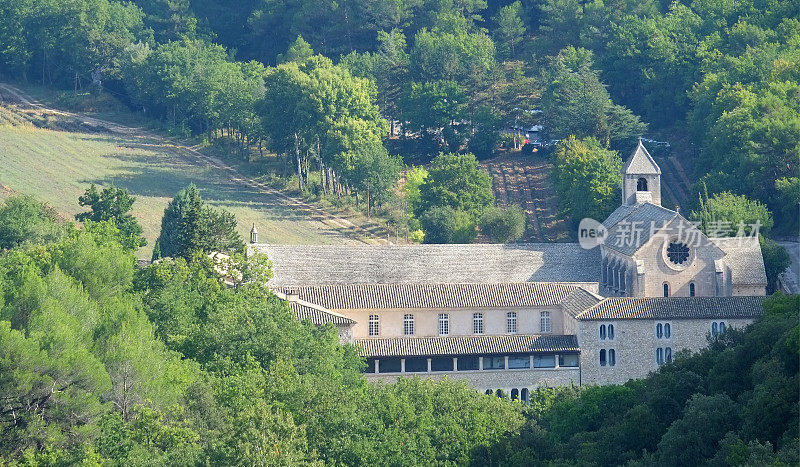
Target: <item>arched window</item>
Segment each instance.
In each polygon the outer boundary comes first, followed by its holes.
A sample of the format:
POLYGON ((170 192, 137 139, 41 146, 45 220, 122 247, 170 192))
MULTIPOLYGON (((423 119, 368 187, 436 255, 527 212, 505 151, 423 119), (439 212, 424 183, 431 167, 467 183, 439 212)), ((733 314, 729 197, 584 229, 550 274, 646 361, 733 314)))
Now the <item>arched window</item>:
POLYGON ((717 322, 713 322, 712 325, 711 330, 712 336, 716 337, 718 334, 718 326, 717 322))
POLYGON ((658 365, 659 365, 663 364, 664 360, 663 359, 663 348, 657 348, 656 351, 656 361, 658 365))
POLYGON ((412 314, 405 314, 404 317, 404 335, 414 335, 415 330, 414 329, 414 315, 412 314))
POLYGON ((529 392, 528 388, 523 388, 521 391, 521 398, 522 402, 527 404, 529 401, 529 392))
POLYGON ((518 400, 519 396, 519 391, 517 388, 513 388, 511 391, 511 400, 518 400))
POLYGON ((696 293, 695 287, 695 283, 691 282, 690 281, 689 288, 689 295, 690 297, 694 297, 696 293))
POLYGON ((493 390, 489 389, 488 388, 485 392, 486 395, 491 395, 493 394, 493 390))
POLYGON ((665 283, 663 285, 663 296, 665 297, 669 297, 669 284, 665 283))
POLYGON ((667 363, 672 362, 672 350, 670 347, 666 347, 665 350, 665 360, 667 363))
POLYGON ((603 324, 601 324, 599 330, 599 336, 601 340, 605 340, 606 338, 606 326, 603 324))
POLYGON ((369 315, 368 322, 368 330, 369 336, 379 336, 379 315, 369 315))
POLYGON ((599 362, 601 366, 606 366, 607 361, 606 356, 606 351, 605 349, 601 349, 599 355, 599 362))
POLYGON ((551 333, 551 326, 550 311, 542 311, 540 314, 540 327, 541 333, 551 333))
POLYGON ((648 191, 648 184, 646 178, 642 177, 638 179, 637 184, 637 191, 648 191))
POLYGON ((438 315, 439 335, 441 336, 445 336, 449 335, 449 314, 443 313, 438 315))
POLYGON ((664 337, 667 339, 671 338, 671 326, 669 323, 665 323, 664 326, 664 337))
POLYGON ((660 339, 663 337, 663 325, 660 323, 658 323, 656 327, 656 336, 659 340, 660 339))
POLYGON ((609 341, 614 339, 614 328, 613 324, 609 324, 607 328, 608 332, 607 332, 609 341))
POLYGON ((501 389, 497 389, 495 394, 496 394, 497 397, 505 397, 504 391, 501 389))
POLYGON ((507 331, 509 334, 513 334, 517 333, 517 316, 516 312, 507 312, 507 331))
POLYGON ((613 349, 609 349, 608 354, 608 358, 609 366, 615 366, 616 362, 615 354, 615 350, 613 349))
POLYGON ((473 313, 473 330, 474 334, 483 334, 484 332, 483 313, 473 313))
POLYGON ((719 332, 720 334, 724 334, 726 330, 726 326, 724 322, 720 322, 719 325, 719 332))

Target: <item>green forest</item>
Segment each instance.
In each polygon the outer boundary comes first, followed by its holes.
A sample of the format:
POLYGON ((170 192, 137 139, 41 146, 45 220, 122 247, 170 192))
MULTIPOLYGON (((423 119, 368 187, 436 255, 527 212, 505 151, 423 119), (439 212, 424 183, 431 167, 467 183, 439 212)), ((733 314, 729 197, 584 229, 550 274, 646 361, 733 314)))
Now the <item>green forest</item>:
POLYGON ((272 266, 262 254, 246 258, 236 253, 244 243, 230 227, 230 216, 207 206, 192 185, 177 195, 165 210, 159 248, 174 255, 139 268, 133 253, 140 241, 137 221, 126 212, 135 200, 124 190, 89 188, 80 201, 86 207, 82 227, 58 222, 52 209, 30 197, 11 197, 0 209, 0 464, 34 466, 89 465, 671 465, 798 465, 798 358, 800 354, 799 296, 774 295, 764 302, 764 317, 744 330, 733 330, 710 340, 709 348, 696 355, 681 355, 646 378, 618 386, 542 388, 532 393, 530 405, 474 391, 463 381, 404 378, 394 385, 368 384, 361 372, 366 363, 353 345, 341 345, 336 328, 297 321, 287 305, 266 288, 272 266), (205 253, 226 248, 232 255, 223 265, 205 253))
POLYGON ((455 203, 440 203, 432 213, 422 213, 407 191, 396 187, 407 166, 426 164, 439 154, 473 155, 480 160, 522 144, 503 129, 542 124, 547 142, 576 138, 576 143, 551 147, 561 215, 577 222, 582 214, 607 215, 618 196, 618 174, 606 175, 633 147, 638 137, 651 134, 673 141, 692 184, 684 212, 699 208, 702 195, 738 195, 767 206, 773 217, 776 235, 797 232, 800 195, 800 4, 789 0, 624 0, 614 1, 542 0, 494 1, 475 0, 331 1, 245 0, 231 4, 209 0, 0 0, 0 77, 78 92, 109 93, 176 133, 230 141, 249 160, 253 147, 283 156, 283 170, 278 173, 301 191, 352 203, 367 213, 390 204, 408 208, 385 213, 391 221, 427 241, 471 241, 476 225, 500 227, 483 233, 486 238, 505 240, 520 228, 513 212, 483 216, 493 199, 466 211, 455 203))

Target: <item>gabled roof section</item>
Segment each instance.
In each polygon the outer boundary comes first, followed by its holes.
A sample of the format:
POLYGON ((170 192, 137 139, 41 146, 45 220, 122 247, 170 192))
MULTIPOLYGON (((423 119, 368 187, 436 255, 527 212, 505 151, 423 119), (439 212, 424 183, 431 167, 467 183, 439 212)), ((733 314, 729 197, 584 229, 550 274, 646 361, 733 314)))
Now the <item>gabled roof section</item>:
POLYGON ((651 319, 717 319, 756 318, 763 314, 762 303, 765 297, 745 296, 735 296, 733 297, 670 297, 666 298, 608 297, 575 316, 579 320, 651 319))
POLYGON ((640 139, 637 147, 625 163, 622 169, 622 174, 641 175, 660 175, 661 171, 660 168, 644 146, 640 139))
POLYGON ((652 203, 644 203, 635 206, 629 212, 621 211, 613 224, 606 226, 608 230, 604 246, 610 249, 629 256, 637 251, 648 242, 658 232, 677 218, 689 225, 692 225, 676 212, 652 203))
POLYGON ((597 283, 544 283, 522 282, 515 283, 419 284, 351 284, 298 287, 284 287, 278 291, 279 296, 283 294, 295 295, 304 302, 311 303, 328 310, 363 309, 410 309, 536 307, 556 306, 569 295, 582 287, 596 290, 597 283))
POLYGON ((579 314, 603 300, 603 297, 599 295, 586 290, 583 288, 578 288, 565 298, 561 303, 561 305, 565 312, 576 318, 579 314))
POLYGON ((733 286, 740 285, 747 285, 766 286, 767 282, 763 258, 759 241, 757 237, 730 237, 726 238, 710 238, 709 240, 724 252, 723 263, 729 268, 731 277, 731 283, 733 286))
POLYGON ((528 244, 487 244, 413 245, 404 246, 386 245, 288 245, 258 244, 253 247, 266 254, 272 263, 274 276, 269 283, 270 287, 325 285, 336 284, 449 283, 554 282, 599 282, 600 254, 599 249, 585 250, 576 243, 532 243, 528 244))
POLYGON ((470 335, 468 336, 429 337, 400 337, 355 339, 355 344, 360 347, 361 356, 369 357, 455 356, 460 355, 538 353, 547 353, 560 352, 577 353, 581 352, 575 335, 470 335))

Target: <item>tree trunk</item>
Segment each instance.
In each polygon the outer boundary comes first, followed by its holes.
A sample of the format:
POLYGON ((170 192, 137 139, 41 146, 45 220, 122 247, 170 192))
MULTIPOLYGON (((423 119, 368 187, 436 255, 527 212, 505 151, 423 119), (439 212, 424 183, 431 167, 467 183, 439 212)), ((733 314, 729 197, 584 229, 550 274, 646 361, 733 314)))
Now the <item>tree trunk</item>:
POLYGON ((302 193, 303 184, 302 183, 302 174, 301 153, 299 143, 299 138, 297 134, 295 134, 295 149, 297 165, 298 181, 298 190, 302 193))

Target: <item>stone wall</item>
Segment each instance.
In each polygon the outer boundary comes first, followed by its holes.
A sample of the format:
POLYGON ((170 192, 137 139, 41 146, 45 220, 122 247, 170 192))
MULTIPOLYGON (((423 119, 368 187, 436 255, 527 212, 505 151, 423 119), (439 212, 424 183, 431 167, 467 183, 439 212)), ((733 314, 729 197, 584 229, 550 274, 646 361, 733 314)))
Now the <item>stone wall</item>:
POLYGON ((657 369, 656 348, 671 348, 673 359, 680 350, 696 352, 708 345, 707 337, 711 330, 712 322, 724 322, 727 327, 744 327, 752 322, 752 319, 688 319, 656 320, 631 319, 627 320, 580 321, 578 325, 578 340, 581 351, 581 374, 582 384, 598 384, 623 383, 631 379, 640 378, 657 369), (600 349, 614 349, 616 356, 616 366, 601 366, 599 360, 600 349), (614 340, 601 340, 599 334, 600 324, 613 324, 615 332, 614 340), (671 337, 658 339, 656 335, 656 327, 658 323, 669 323, 671 328, 671 337))

